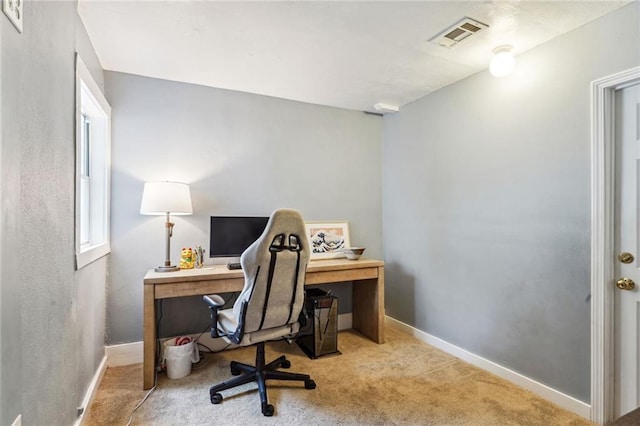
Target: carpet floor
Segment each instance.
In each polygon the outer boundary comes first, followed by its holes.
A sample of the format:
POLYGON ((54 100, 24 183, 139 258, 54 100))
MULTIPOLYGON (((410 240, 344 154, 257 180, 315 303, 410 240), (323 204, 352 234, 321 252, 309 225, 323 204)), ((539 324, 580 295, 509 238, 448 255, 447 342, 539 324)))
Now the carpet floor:
POLYGON ((592 423, 498 377, 428 345, 400 331, 386 327, 386 344, 378 345, 354 331, 339 332, 338 346, 342 354, 311 360, 294 344, 275 342, 267 344, 267 363, 284 353, 293 365, 288 371, 310 374, 317 384, 316 390, 305 390, 303 383, 268 382, 268 401, 275 406, 275 415, 271 418, 262 416, 256 383, 251 383, 222 393, 224 400, 219 406, 209 403, 209 385, 230 379, 229 364, 231 360, 254 364, 255 347, 243 348, 207 355, 186 378, 169 380, 164 373, 159 374, 157 388, 131 416, 133 409, 147 393, 141 389, 142 365, 109 368, 85 417, 85 425, 126 425, 130 418, 132 425, 269 425, 273 424, 310 425, 592 425, 592 423))

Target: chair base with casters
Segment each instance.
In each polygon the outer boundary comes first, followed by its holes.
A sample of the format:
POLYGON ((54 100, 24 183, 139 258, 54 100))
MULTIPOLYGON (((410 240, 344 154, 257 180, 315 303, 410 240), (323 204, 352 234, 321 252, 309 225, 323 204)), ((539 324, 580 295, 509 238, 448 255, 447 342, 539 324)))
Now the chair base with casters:
POLYGON ((316 383, 311 379, 309 375, 278 371, 277 368, 290 368, 291 364, 285 356, 281 356, 268 364, 265 364, 265 350, 264 341, 256 344, 257 349, 256 354, 256 362, 255 366, 233 361, 230 365, 231 374, 237 377, 210 387, 210 399, 213 404, 218 404, 222 402, 223 398, 219 392, 252 382, 257 382, 261 403, 261 409, 264 416, 272 416, 274 413, 274 406, 268 403, 266 381, 270 379, 279 380, 296 381, 300 381, 304 382, 305 389, 316 389, 316 383))

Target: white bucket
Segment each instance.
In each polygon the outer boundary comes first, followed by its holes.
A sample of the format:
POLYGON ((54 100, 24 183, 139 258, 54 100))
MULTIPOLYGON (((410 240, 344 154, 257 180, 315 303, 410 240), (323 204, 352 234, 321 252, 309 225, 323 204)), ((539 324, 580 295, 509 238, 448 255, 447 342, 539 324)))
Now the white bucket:
POLYGON ((192 363, 199 361, 199 352, 198 354, 196 343, 189 338, 179 337, 174 339, 170 339, 164 342, 163 346, 164 352, 163 359, 166 365, 167 376, 171 379, 178 379, 189 375, 191 371, 192 363), (188 343, 176 345, 176 341, 183 343, 186 339, 188 343))

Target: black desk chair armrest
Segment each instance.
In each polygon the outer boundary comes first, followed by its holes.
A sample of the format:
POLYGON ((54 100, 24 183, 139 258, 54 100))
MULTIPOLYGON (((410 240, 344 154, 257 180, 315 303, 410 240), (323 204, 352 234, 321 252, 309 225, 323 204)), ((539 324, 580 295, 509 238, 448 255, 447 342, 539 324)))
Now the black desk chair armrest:
POLYGON ((214 308, 218 309, 225 305, 225 300, 219 295, 215 294, 213 295, 207 295, 203 296, 203 300, 212 308, 214 308))
POLYGON ((221 296, 213 294, 215 295, 206 295, 202 297, 205 302, 209 307, 211 314, 212 327, 211 328, 211 337, 216 338, 220 337, 218 333, 217 326, 218 320, 217 322, 218 310, 225 305, 225 300, 221 296))

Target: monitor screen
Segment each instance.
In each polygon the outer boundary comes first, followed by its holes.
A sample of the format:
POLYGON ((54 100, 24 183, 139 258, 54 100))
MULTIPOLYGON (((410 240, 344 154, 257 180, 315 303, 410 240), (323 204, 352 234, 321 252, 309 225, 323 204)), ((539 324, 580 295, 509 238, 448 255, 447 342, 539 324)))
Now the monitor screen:
POLYGON ((211 216, 210 227, 210 248, 209 252, 210 258, 227 257, 235 257, 240 256, 245 249, 260 237, 265 228, 269 218, 265 217, 216 216, 211 216))

